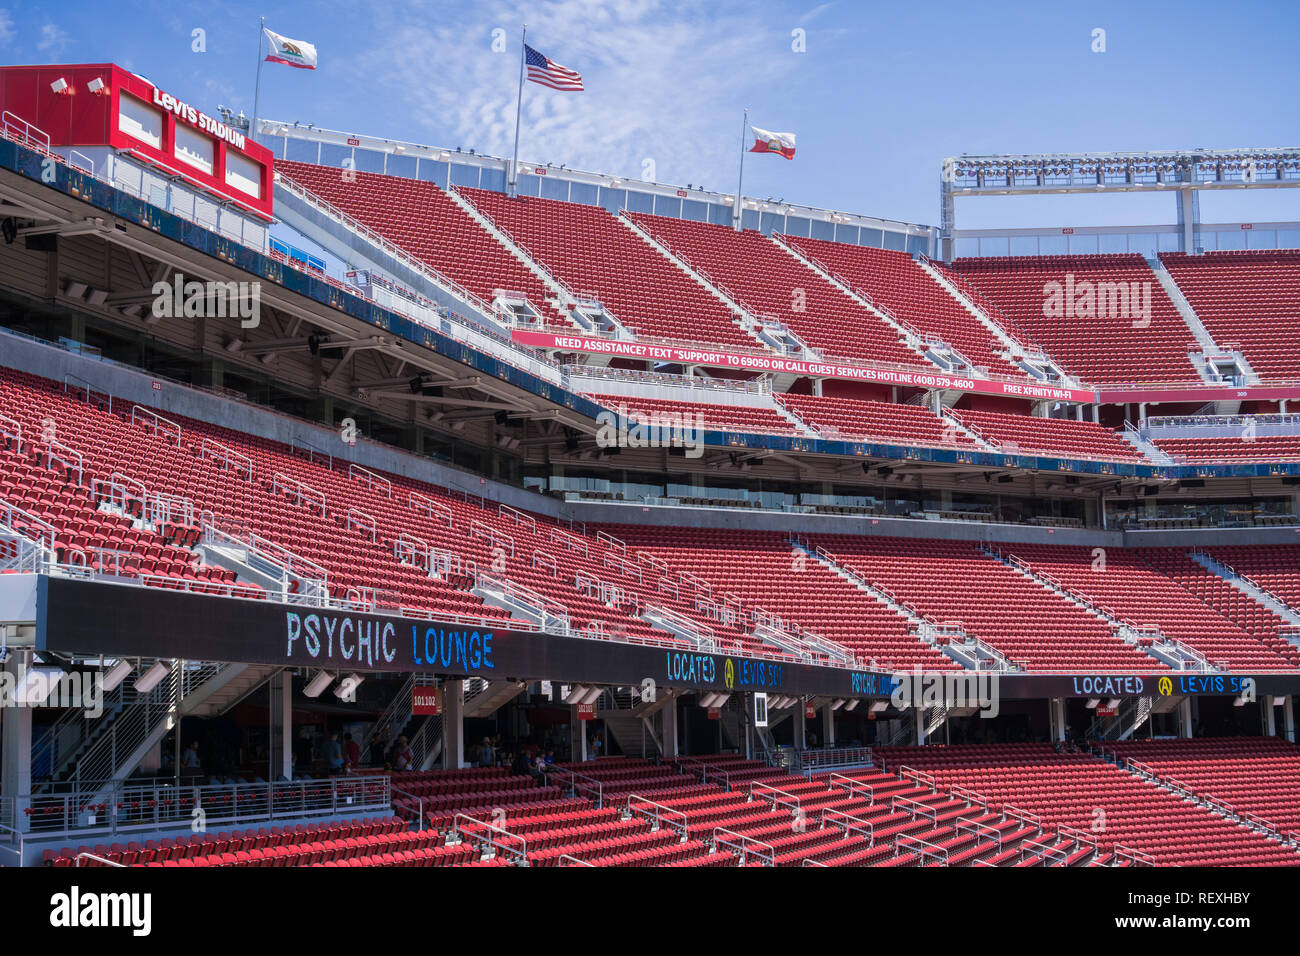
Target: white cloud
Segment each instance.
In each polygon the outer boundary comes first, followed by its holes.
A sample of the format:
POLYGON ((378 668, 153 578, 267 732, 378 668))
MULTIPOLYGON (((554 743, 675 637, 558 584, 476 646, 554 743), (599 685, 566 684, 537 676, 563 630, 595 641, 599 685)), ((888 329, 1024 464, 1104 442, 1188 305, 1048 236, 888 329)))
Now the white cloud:
POLYGON ((69 35, 60 27, 52 23, 45 23, 41 29, 41 38, 37 44, 37 50, 52 55, 58 55, 70 40, 69 35))
POLYGON ((823 3, 810 10, 801 17, 799 21, 800 24, 806 24, 820 15, 832 6, 832 3, 823 3))
MULTIPOLYGON (((758 21, 746 4, 716 4, 684 14, 655 0, 556 0, 528 10, 528 44, 584 76, 585 93, 564 94, 525 81, 520 158, 631 177, 640 176, 645 158, 652 158, 660 181, 701 183, 725 190, 717 172, 734 167, 741 109, 747 104, 761 108, 762 90, 799 66, 783 30, 758 21)), ((390 97, 409 108, 410 121, 402 128, 367 132, 473 148, 491 155, 511 155, 519 68, 519 14, 505 0, 488 0, 460 19, 433 21, 407 12, 390 12, 380 32, 384 42, 349 65, 357 84, 382 83, 390 97), (492 53, 492 30, 499 27, 507 32, 507 52, 492 53)), ((788 128, 793 118, 768 116, 755 108, 756 121, 788 128)))
POLYGON ((7 9, 0 9, 0 45, 6 45, 15 38, 16 34, 12 17, 10 13, 7 9))

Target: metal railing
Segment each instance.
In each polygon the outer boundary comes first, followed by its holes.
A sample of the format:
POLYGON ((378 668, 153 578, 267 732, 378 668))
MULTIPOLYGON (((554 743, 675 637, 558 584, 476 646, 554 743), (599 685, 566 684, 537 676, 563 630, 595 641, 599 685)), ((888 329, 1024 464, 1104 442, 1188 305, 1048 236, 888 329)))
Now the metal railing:
POLYGON ((171 825, 246 823, 262 819, 364 812, 389 812, 392 804, 390 783, 387 775, 362 775, 275 782, 216 784, 161 779, 154 781, 90 781, 67 793, 30 794, 17 798, 27 820, 27 834, 111 834, 156 829, 171 825))
POLYGON ((457 813, 453 819, 453 827, 448 836, 448 844, 459 844, 468 839, 479 846, 483 859, 491 859, 501 854, 508 856, 515 865, 528 866, 527 841, 525 837, 471 816, 465 813, 457 813))
POLYGON ((652 821, 652 831, 667 827, 678 832, 683 843, 689 838, 688 816, 683 812, 634 794, 627 797, 626 808, 629 817, 634 815, 646 817, 652 821))
POLYGON ((770 844, 722 827, 715 827, 710 841, 715 851, 720 847, 726 847, 736 851, 738 855, 738 865, 743 866, 747 865, 749 858, 753 857, 761 861, 764 866, 775 866, 775 848, 770 844))

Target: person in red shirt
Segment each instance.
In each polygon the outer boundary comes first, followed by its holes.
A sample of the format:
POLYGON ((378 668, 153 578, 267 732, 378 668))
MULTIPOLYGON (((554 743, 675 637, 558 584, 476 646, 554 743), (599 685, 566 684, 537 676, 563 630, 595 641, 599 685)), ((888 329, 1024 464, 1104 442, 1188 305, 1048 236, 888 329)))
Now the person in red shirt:
POLYGON ((360 766, 360 749, 358 745, 354 740, 351 733, 349 732, 344 735, 345 739, 344 748, 344 759, 348 772, 353 772, 360 766))

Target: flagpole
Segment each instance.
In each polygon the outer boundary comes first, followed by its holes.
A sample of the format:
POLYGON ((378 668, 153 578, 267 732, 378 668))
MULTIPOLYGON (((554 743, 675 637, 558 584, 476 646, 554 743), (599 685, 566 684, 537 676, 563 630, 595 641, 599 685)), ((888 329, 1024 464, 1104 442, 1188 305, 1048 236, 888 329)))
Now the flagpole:
POLYGON ((265 17, 260 17, 259 22, 258 38, 257 67, 254 108, 249 133, 249 138, 256 142, 257 123, 260 100, 260 82, 263 62, 262 51, 262 41, 264 34, 265 17))
POLYGON ((748 125, 748 110, 745 108, 742 126, 742 134, 740 158, 740 169, 733 216, 733 227, 735 231, 742 231, 743 204, 742 197, 744 159, 748 125))
POLYGON ((507 178, 507 195, 512 198, 517 197, 517 186, 520 122, 526 51, 526 22, 521 33, 521 53, 518 88, 514 144, 512 163, 507 178))

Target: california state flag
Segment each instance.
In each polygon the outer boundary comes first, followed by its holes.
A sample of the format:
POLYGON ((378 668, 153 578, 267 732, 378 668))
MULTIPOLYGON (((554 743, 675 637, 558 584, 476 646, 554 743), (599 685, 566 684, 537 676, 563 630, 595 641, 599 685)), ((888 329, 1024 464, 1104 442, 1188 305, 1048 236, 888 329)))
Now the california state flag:
POLYGON ((290 39, 277 34, 269 29, 263 28, 268 40, 269 47, 266 61, 283 64, 302 69, 315 69, 317 65, 317 51, 313 45, 304 41, 290 39))
POLYGON ((757 140, 749 152, 762 153, 775 153, 788 160, 794 159, 796 144, 796 135, 791 132, 773 132, 750 125, 757 140))

